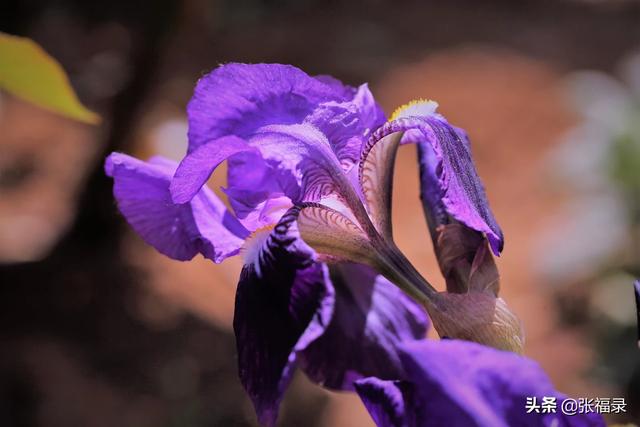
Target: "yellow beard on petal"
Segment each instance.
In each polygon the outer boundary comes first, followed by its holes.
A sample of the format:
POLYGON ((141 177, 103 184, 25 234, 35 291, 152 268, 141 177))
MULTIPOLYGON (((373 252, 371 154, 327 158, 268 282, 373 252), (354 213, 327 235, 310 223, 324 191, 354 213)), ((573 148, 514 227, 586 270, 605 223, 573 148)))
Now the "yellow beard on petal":
POLYGON ((432 115, 435 113, 438 106, 438 103, 432 100, 425 99, 419 98, 420 99, 413 100, 397 108, 391 116, 389 122, 402 117, 417 116, 427 116, 432 115))

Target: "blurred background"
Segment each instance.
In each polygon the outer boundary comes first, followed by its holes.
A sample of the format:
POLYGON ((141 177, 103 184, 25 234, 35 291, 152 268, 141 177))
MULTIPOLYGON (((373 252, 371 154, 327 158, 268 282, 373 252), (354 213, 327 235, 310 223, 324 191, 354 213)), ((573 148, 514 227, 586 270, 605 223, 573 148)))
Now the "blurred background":
MULTIPOLYGON (((623 422, 640 420, 640 359, 637 347, 632 282, 640 270, 640 2, 619 0, 424 1, 270 0, 95 0, 5 0, 0 7, 0 31, 33 38, 63 65, 82 101, 104 118, 100 126, 82 125, 0 92, 0 426, 256 426, 254 414, 237 378, 232 320, 235 285, 240 266, 236 258, 217 266, 200 258, 186 264, 164 258, 142 242, 118 215, 102 165, 105 155, 116 150, 146 158, 156 152, 179 160, 186 148, 186 106, 197 78, 224 61, 292 63, 311 74, 330 74, 354 86, 366 81, 388 114, 400 104, 417 97, 434 98, 449 121, 468 130, 481 178, 506 237, 505 251, 499 261, 503 295, 524 323, 527 336, 526 353, 540 363, 560 390, 576 397, 627 397, 628 413, 609 420, 623 422)), ((443 289, 418 199, 418 176, 414 147, 403 147, 399 153, 394 196, 394 229, 400 247, 428 279, 443 289)), ((298 374, 284 402, 280 426, 372 426, 357 396, 323 391, 298 374)), ((211 182, 217 193, 225 174, 220 169, 211 182)))

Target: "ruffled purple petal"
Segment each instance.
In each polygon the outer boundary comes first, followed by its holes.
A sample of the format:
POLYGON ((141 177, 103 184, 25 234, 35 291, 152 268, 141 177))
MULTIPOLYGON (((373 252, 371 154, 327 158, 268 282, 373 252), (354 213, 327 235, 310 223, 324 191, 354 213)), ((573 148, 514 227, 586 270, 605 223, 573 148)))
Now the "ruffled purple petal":
POLYGON ((423 338, 426 334, 429 322, 424 310, 397 287, 368 267, 356 264, 343 264, 332 267, 332 280, 337 293, 333 318, 329 327, 322 336, 308 347, 304 353, 303 364, 305 372, 312 380, 332 389, 345 390, 353 390, 353 382, 363 377, 374 376, 384 379, 402 379, 406 376, 396 347, 402 342, 423 338))
POLYGON ((386 122, 386 116, 380 105, 375 100, 367 84, 365 83, 359 87, 351 101, 357 108, 360 114, 359 125, 361 129, 365 129, 365 137, 386 122))
POLYGON ((337 157, 346 170, 358 161, 361 148, 372 131, 384 123, 386 119, 382 110, 375 101, 367 85, 363 83, 348 101, 340 102, 334 101, 321 104, 314 111, 305 121, 317 128, 324 133, 337 157))
POLYGON ((260 150, 267 173, 256 170, 243 183, 231 178, 241 172, 234 171, 236 167, 243 169, 243 161, 229 164, 229 185, 226 191, 234 209, 245 224, 259 226, 270 199, 285 196, 296 202, 304 200, 316 200, 329 193, 332 186, 330 177, 338 172, 334 163, 348 170, 357 159, 360 147, 372 131, 384 122, 384 115, 365 84, 356 89, 328 76, 311 77, 295 67, 277 64, 233 64, 222 65, 200 80, 188 107, 189 125, 189 153, 181 165, 171 188, 175 202, 185 203, 200 188, 220 161, 231 155, 221 151, 222 145, 215 140, 228 136, 234 136, 247 141, 254 147, 260 150), (326 146, 319 150, 319 140, 326 146))
POLYGON ((260 245, 249 259, 245 260, 237 290, 234 320, 240 379, 254 405, 259 421, 262 425, 272 426, 276 422, 280 402, 293 374, 298 354, 303 351, 323 333, 330 321, 334 303, 334 292, 326 265, 313 262, 314 252, 300 240, 295 227, 295 216, 287 214, 265 239, 255 236, 253 244, 260 245))
POLYGON ((180 163, 171 182, 170 187, 172 198, 175 203, 186 203, 190 201, 205 184, 217 166, 229 157, 239 153, 256 151, 243 140, 234 136, 227 136, 209 142, 200 146, 196 149, 186 155, 180 163))
POLYGON ((418 427, 430 425, 496 427, 522 426, 527 427, 541 426, 594 427, 606 426, 600 414, 590 413, 570 416, 562 414, 561 405, 566 396, 556 391, 546 375, 534 361, 513 353, 500 351, 467 341, 449 340, 438 341, 422 340, 401 345, 400 350, 402 362, 413 385, 411 394, 402 391, 396 383, 364 383, 358 390, 368 408, 373 408, 377 418, 384 421, 378 424, 379 427, 395 426, 418 427), (527 397, 535 397, 540 404, 544 396, 556 398, 557 408, 556 413, 526 412, 527 397), (405 413, 404 419, 400 417, 402 405, 398 403, 400 394, 403 398, 405 413), (395 424, 385 424, 385 420, 396 420, 395 424), (386 419, 379 412, 387 413, 386 419))
POLYGON ((377 130, 369 141, 369 145, 374 144, 387 135, 397 132, 406 132, 404 141, 417 142, 420 146, 420 154, 422 186, 422 197, 430 216, 436 223, 443 221, 443 209, 449 215, 473 229, 486 234, 493 251, 497 255, 501 252, 504 240, 502 232, 490 209, 484 189, 474 166, 468 141, 462 131, 448 124, 441 116, 433 115, 426 117, 402 117, 387 123, 377 130))
POLYGON ((266 125, 277 124, 300 124, 321 102, 334 101, 344 101, 349 94, 347 90, 333 83, 328 84, 320 79, 311 77, 296 67, 278 64, 245 64, 231 63, 219 67, 200 79, 187 109, 189 120, 189 153, 208 141, 227 135, 235 135, 245 139, 253 134, 255 130, 266 125))
POLYGON ((145 162, 121 153, 112 153, 105 162, 105 172, 114 179, 114 193, 119 209, 136 232, 149 244, 165 255, 178 260, 189 260, 199 253, 217 263, 230 256, 237 254, 248 232, 228 211, 220 200, 207 187, 199 190, 188 204, 177 205, 172 202, 169 187, 171 179, 177 164, 169 160, 157 157, 145 162))

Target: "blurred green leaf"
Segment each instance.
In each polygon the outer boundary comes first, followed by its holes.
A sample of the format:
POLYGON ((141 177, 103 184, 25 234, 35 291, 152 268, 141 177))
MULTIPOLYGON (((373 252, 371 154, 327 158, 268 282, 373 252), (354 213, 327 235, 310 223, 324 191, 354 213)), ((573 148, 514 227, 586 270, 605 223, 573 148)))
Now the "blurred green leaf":
POLYGON ((81 104, 69 82, 68 77, 58 62, 44 51, 41 47, 30 39, 11 35, 0 32, 0 88, 18 97, 44 108, 76 120, 94 125, 100 121, 100 116, 89 110, 81 104))
POLYGON ((615 139, 612 147, 611 158, 612 174, 614 179, 628 192, 633 195, 640 195, 640 135, 624 134, 615 139))

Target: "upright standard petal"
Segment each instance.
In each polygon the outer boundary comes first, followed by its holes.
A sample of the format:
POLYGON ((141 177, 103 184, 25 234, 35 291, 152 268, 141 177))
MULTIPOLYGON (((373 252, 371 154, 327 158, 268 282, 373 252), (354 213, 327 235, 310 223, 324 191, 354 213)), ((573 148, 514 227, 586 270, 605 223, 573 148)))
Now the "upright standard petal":
POLYGON ((485 233, 495 255, 499 254, 503 246, 503 234, 489 207, 484 190, 473 163, 468 140, 462 131, 448 124, 444 118, 434 112, 436 104, 432 102, 412 104, 395 114, 395 118, 378 129, 367 144, 372 146, 387 135, 397 132, 406 132, 402 142, 414 142, 420 145, 421 178, 424 183, 422 190, 422 197, 437 228, 443 217, 443 210, 454 219, 481 233, 485 233))
POLYGON ((325 134, 330 143, 332 148, 345 170, 349 169, 358 162, 361 148, 371 133, 385 122, 385 117, 381 108, 374 99, 367 85, 363 84, 345 101, 331 101, 320 104, 304 121, 316 127, 325 134))
POLYGON ((245 262, 237 289, 234 323, 238 356, 239 376, 254 405, 260 424, 273 426, 276 421, 280 402, 293 374, 299 353, 303 351, 323 333, 330 321, 334 303, 334 293, 327 267, 314 261, 314 252, 299 238, 294 217, 286 214, 273 230, 262 230, 255 233, 247 242, 245 262))
POLYGON ((468 342, 455 340, 432 341, 424 340, 400 345, 402 363, 409 375, 409 385, 391 381, 384 382, 367 379, 357 383, 357 391, 378 423, 378 427, 420 427, 432 425, 445 425, 455 427, 507 427, 511 426, 536 427, 540 426, 595 427, 605 427, 602 417, 596 413, 564 415, 560 409, 566 396, 556 391, 546 375, 535 362, 524 357, 468 342), (539 405, 544 397, 556 403, 556 411, 542 411, 539 405))
MULTIPOLYGON (((357 160, 360 147, 373 130, 384 122, 384 115, 365 83, 358 88, 350 87, 329 76, 311 77, 295 67, 277 64, 233 64, 222 65, 200 80, 188 107, 189 125, 189 153, 178 170, 177 178, 182 178, 182 182, 171 184, 175 202, 186 203, 217 165, 219 158, 225 158, 226 144, 221 144, 223 137, 234 136, 249 141, 257 148, 270 139, 280 140, 302 137, 304 144, 308 139, 319 140, 314 134, 319 134, 325 140, 331 156, 347 172, 357 160), (300 135, 303 125, 307 129, 300 135)), ((270 209, 269 199, 280 198, 283 194, 294 202, 304 200, 317 200, 319 187, 326 189, 326 179, 320 176, 321 186, 308 186, 301 194, 302 176, 313 176, 313 183, 318 183, 317 167, 307 172, 307 167, 318 154, 317 149, 297 163, 292 160, 298 150, 309 152, 309 146, 292 147, 289 143, 286 148, 272 149, 265 147, 260 150, 269 171, 252 191, 245 185, 238 189, 230 179, 228 190, 234 209, 239 207, 243 212, 237 212, 244 222, 260 225, 263 209, 270 209), (282 187, 280 191, 273 191, 273 187, 282 187)), ((237 163, 230 163, 229 176, 233 176, 237 163)), ((337 171, 327 171, 331 175, 337 171)))
POLYGON ((278 124, 299 124, 322 102, 346 100, 350 92, 333 83, 329 85, 323 81, 309 76, 298 68, 289 65, 273 64, 246 64, 230 63, 219 67, 200 79, 187 108, 189 119, 189 153, 208 141, 227 135, 234 135, 244 138, 251 136, 255 130, 265 125, 278 124))
POLYGON ((406 374, 401 363, 397 348, 400 343, 422 338, 426 335, 429 323, 423 309, 397 287, 369 267, 356 264, 339 264, 331 267, 331 275, 335 290, 335 305, 333 317, 329 326, 322 336, 311 344, 303 354, 303 369, 312 380, 332 389, 343 390, 353 390, 354 381, 370 375, 385 379, 407 379, 406 374))
POLYGON ((178 260, 189 260, 199 253, 217 263, 228 257, 238 253, 248 232, 227 210, 223 203, 207 188, 200 189, 188 204, 177 205, 172 202, 169 190, 170 181, 176 167, 176 163, 166 159, 154 158, 147 163, 121 153, 112 153, 105 162, 106 173, 114 179, 114 193, 119 209, 136 232, 149 244, 165 255, 178 260))

